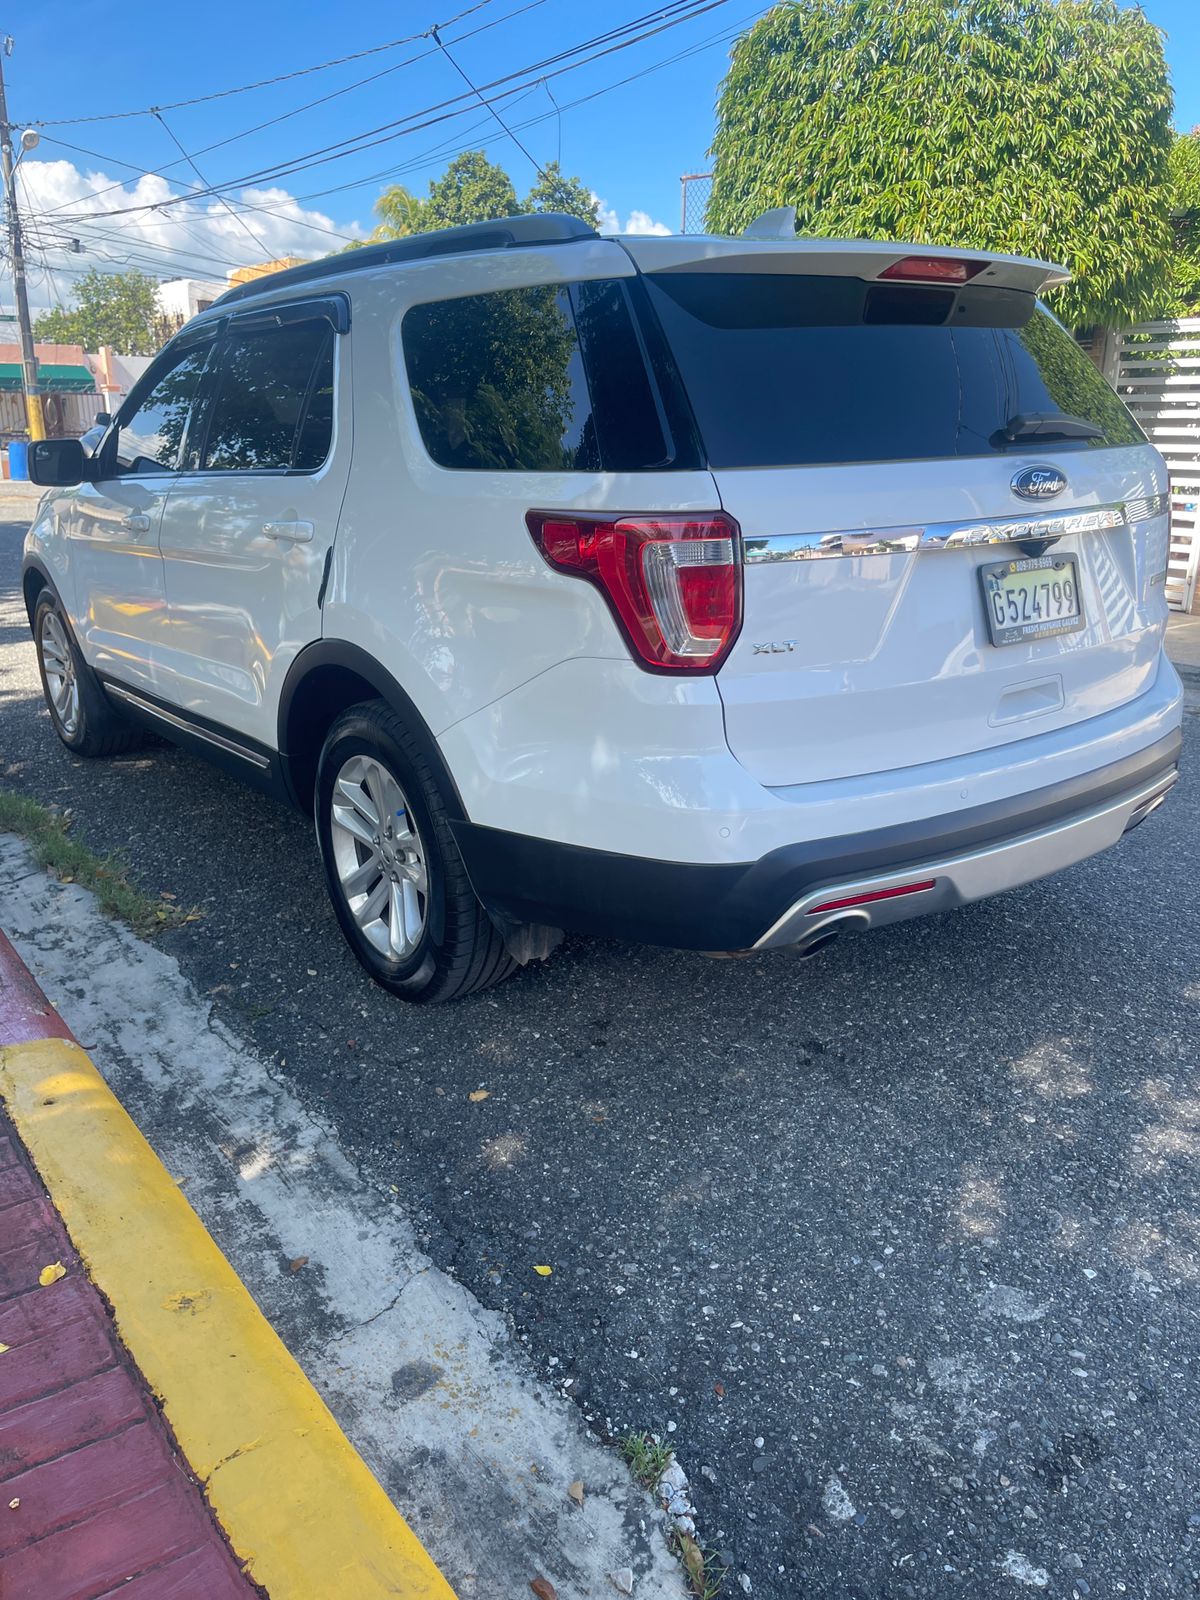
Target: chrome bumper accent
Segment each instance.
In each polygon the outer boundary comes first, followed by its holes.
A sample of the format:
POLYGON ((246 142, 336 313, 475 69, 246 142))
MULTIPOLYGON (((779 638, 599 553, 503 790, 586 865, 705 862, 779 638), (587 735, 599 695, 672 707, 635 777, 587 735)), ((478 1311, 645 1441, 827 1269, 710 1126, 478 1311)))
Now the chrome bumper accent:
POLYGON ((1167 513, 1169 503, 1167 495, 1156 495, 1114 504, 1045 513, 1038 516, 865 529, 745 537, 744 558, 746 564, 909 553, 1053 539, 1129 526, 1167 513))
POLYGON ((782 949, 805 943, 831 924, 843 920, 849 911, 860 926, 875 927, 958 906, 1043 878, 1079 862, 1115 844, 1132 824, 1141 820, 1160 803, 1177 780, 1177 772, 1158 775, 1127 794, 1047 827, 953 856, 916 862, 899 871, 828 883, 810 890, 769 927, 755 943, 756 950, 782 949), (816 907, 932 879, 933 887, 912 894, 874 901, 863 905, 813 914, 816 907))

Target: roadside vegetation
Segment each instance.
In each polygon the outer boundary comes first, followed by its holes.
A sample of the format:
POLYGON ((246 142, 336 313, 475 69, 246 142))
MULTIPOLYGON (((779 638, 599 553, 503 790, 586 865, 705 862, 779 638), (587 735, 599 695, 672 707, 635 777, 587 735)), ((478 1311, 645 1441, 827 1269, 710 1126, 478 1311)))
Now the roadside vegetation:
POLYGON ((127 864, 118 853, 99 855, 70 834, 70 815, 52 809, 24 795, 0 787, 0 833, 14 833, 27 840, 39 865, 65 883, 76 882, 94 893, 104 914, 123 922, 142 937, 198 919, 201 914, 197 908, 181 908, 165 893, 157 899, 147 894, 130 880, 127 864))

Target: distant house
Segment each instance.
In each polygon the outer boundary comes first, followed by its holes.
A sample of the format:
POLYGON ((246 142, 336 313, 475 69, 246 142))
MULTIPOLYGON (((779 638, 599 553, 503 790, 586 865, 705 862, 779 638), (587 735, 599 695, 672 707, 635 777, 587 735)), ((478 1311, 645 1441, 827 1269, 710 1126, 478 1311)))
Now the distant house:
POLYGON ((219 280, 191 278, 179 278, 160 283, 156 290, 156 297, 161 315, 170 324, 180 325, 199 313, 208 309, 217 298, 226 291, 228 284, 219 280))

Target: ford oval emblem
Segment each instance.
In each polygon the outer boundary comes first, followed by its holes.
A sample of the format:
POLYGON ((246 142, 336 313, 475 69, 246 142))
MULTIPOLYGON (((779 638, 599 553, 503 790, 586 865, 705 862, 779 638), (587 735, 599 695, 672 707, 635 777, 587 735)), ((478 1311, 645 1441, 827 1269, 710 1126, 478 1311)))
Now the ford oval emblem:
POLYGON ((1067 488, 1067 480, 1062 471, 1055 466, 1030 466, 1019 471, 1011 480, 1012 491, 1018 496, 1030 500, 1041 500, 1056 497, 1067 488))

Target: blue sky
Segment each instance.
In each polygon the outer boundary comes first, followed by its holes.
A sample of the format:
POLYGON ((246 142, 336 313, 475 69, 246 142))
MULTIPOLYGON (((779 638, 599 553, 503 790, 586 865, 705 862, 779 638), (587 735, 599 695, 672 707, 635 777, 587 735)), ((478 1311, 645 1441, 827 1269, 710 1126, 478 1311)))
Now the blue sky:
MULTIPOLYGON (((535 178, 532 165, 482 108, 272 182, 264 210, 236 220, 211 198, 174 212, 132 214, 104 225, 53 220, 158 199, 198 183, 170 136, 192 154, 220 141, 232 141, 195 157, 208 183, 235 181, 462 94, 464 81, 426 39, 254 91, 165 112, 166 129, 150 115, 45 127, 41 147, 25 160, 25 205, 40 216, 41 249, 33 248, 35 297, 44 303, 65 291, 79 265, 57 241, 87 231, 89 258, 220 276, 225 266, 253 259, 283 247, 314 255, 372 222, 371 203, 385 182, 401 181, 421 193, 458 147, 481 146, 508 168, 521 193, 535 178), (241 138, 244 131, 340 90, 336 97, 241 138), (93 202, 97 176, 124 186, 93 202), (138 178, 167 164, 160 180, 138 178)), ((331 7, 327 0, 288 0, 288 4, 207 0, 201 8, 138 0, 73 2, 10 13, 16 48, 5 66, 10 112, 15 120, 74 118, 160 106, 286 73, 418 32, 468 9, 473 0, 424 0, 331 7)), ((714 101, 732 38, 763 10, 747 0, 726 0, 704 15, 530 89, 503 111, 539 163, 557 157, 599 194, 624 226, 633 214, 678 227, 680 173, 706 167, 714 101)), ((442 34, 470 78, 485 84, 652 10, 652 0, 487 0, 442 34)), ((1144 0, 1143 11, 1165 32, 1180 129, 1200 122, 1200 0, 1144 0)))

